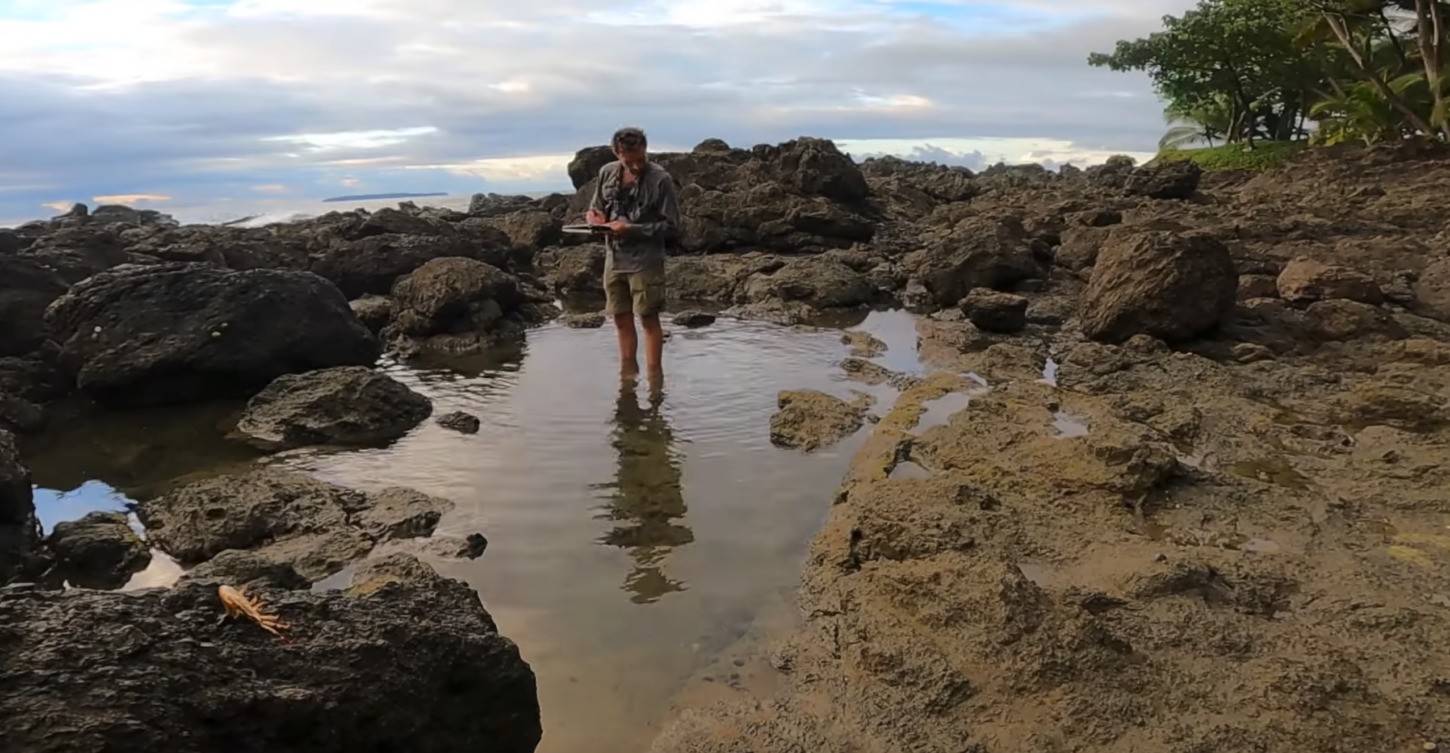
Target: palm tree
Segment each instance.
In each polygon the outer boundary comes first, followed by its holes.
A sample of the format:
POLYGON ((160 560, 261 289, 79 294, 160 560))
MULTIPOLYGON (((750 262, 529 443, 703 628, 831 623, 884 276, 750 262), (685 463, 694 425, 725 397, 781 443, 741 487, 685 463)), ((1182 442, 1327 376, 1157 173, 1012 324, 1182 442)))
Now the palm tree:
POLYGON ((1171 127, 1160 140, 1159 149, 1163 151, 1180 149, 1203 142, 1212 147, 1216 139, 1230 140, 1233 119, 1227 102, 1221 97, 1193 107, 1179 107, 1171 106, 1165 110, 1165 119, 1171 127))
MULTIPOLYGON (((1429 44, 1420 39, 1420 55, 1432 55, 1424 61, 1426 72, 1419 75, 1429 81, 1433 101, 1429 118, 1405 101, 1391 84, 1404 75, 1407 57, 1399 42, 1404 19, 1394 19, 1389 11, 1411 11, 1417 14, 1415 26, 1419 36, 1439 38, 1446 30, 1439 22, 1447 5, 1441 0, 1305 0, 1318 14, 1317 20, 1301 34, 1300 41, 1309 44, 1332 40, 1349 56, 1355 75, 1375 90, 1379 98, 1403 118, 1413 131, 1429 135, 1439 132, 1450 137, 1450 129, 1444 129, 1444 97, 1439 75, 1439 41, 1429 44), (1382 55, 1386 49, 1393 49, 1399 57, 1399 65, 1383 66, 1382 55), (1442 128, 1431 126, 1437 119, 1442 128)), ((1360 100, 1363 105, 1363 97, 1341 88, 1325 100, 1340 100, 1343 112, 1358 111, 1361 105, 1351 105, 1349 100, 1360 100)))

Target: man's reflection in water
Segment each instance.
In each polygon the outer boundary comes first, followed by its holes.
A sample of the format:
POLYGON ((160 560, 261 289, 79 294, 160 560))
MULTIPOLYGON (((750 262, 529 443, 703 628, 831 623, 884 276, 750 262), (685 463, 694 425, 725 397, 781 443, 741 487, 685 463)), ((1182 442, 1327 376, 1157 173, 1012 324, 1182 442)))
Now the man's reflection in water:
POLYGON ((635 566, 626 579, 625 588, 634 594, 630 599, 636 603, 651 603, 670 593, 684 590, 684 583, 668 578, 663 569, 663 563, 671 549, 691 543, 694 537, 690 528, 672 522, 684 518, 687 511, 682 488, 681 455, 675 450, 672 430, 660 411, 662 384, 652 383, 647 407, 641 406, 634 379, 626 378, 621 383, 614 419, 612 442, 617 454, 616 482, 605 486, 611 491, 603 516, 620 523, 603 537, 603 543, 629 550, 635 566))

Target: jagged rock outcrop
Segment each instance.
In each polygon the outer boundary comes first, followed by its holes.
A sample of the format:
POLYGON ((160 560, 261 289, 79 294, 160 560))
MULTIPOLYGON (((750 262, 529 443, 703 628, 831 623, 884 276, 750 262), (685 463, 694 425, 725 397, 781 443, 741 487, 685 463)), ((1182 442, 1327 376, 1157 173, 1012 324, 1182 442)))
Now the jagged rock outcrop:
POLYGON ((45 318, 48 330, 61 347, 60 359, 80 390, 107 405, 148 405, 183 402, 205 397, 250 395, 284 374, 342 365, 371 365, 381 353, 378 341, 358 320, 337 288, 319 276, 303 272, 272 270, 234 271, 206 264, 160 263, 149 265, 126 265, 98 274, 78 284, 50 305, 45 318))
POLYGON ((266 609, 290 625, 285 644, 245 619, 217 620, 223 613, 215 580, 188 580, 173 588, 126 594, 85 591, 0 590, 0 624, 5 625, 0 651, 0 716, 12 721, 0 729, 0 749, 44 753, 80 753, 99 750, 184 753, 291 751, 299 752, 403 750, 442 753, 477 747, 501 753, 531 753, 542 737, 535 677, 514 643, 502 636, 470 586, 439 576, 422 564, 365 592, 321 594, 271 589, 254 590, 266 609))
POLYGON ((432 415, 432 402, 387 374, 366 367, 349 366, 281 376, 251 398, 237 425, 237 432, 249 443, 271 452, 314 444, 367 446, 384 444, 401 437, 432 415))

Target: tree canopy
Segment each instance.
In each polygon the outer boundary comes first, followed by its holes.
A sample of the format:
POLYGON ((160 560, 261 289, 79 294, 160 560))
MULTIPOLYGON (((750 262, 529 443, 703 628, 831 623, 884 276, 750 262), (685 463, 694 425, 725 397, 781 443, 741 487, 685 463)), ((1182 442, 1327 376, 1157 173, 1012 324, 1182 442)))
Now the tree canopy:
POLYGON ((1218 138, 1228 141, 1287 140, 1309 135, 1324 142, 1355 140, 1370 142, 1411 137, 1450 138, 1446 120, 1447 71, 1442 50, 1450 27, 1450 4, 1443 0, 1200 0, 1197 7, 1179 16, 1164 16, 1162 30, 1141 39, 1119 41, 1112 53, 1093 53, 1088 63, 1118 71, 1145 71, 1167 105, 1167 116, 1177 125, 1164 139, 1165 146, 1218 138))

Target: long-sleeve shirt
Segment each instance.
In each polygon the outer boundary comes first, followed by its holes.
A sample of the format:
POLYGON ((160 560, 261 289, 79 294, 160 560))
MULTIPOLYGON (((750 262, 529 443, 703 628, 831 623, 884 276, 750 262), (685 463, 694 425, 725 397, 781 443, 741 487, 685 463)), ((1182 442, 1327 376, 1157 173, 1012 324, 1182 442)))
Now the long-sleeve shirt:
POLYGON ((668 247, 677 241, 680 233, 680 213, 678 195, 673 179, 664 168, 649 162, 632 185, 627 187, 623 185, 624 165, 617 161, 606 165, 601 169, 590 207, 603 213, 607 222, 622 219, 630 224, 629 232, 620 237, 608 236, 606 244, 613 270, 632 273, 663 269, 668 247))

